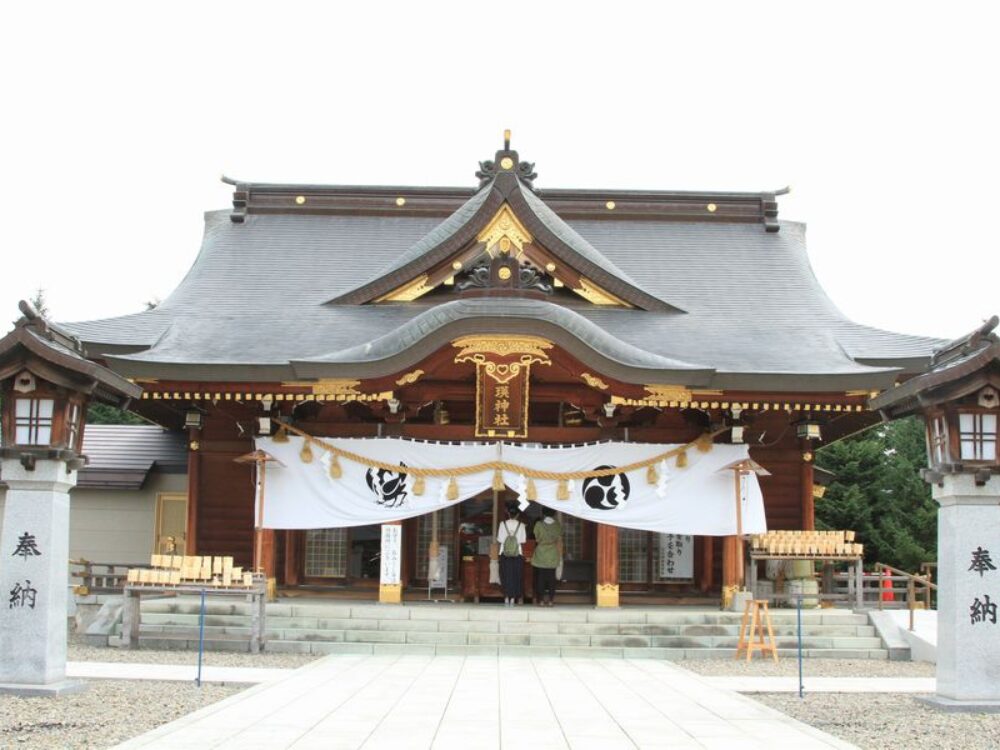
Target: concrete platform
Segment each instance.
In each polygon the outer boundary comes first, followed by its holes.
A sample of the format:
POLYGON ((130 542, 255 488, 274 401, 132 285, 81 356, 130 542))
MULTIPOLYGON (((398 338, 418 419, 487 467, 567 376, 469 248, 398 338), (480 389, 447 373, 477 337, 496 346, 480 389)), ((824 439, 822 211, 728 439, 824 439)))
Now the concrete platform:
POLYGON ((0 683, 0 694, 5 694, 23 697, 57 697, 68 694, 81 692, 87 689, 86 683, 73 680, 66 680, 43 685, 34 685, 19 683, 0 683))
POLYGON ((353 655, 330 656, 301 668, 285 678, 263 684, 119 745, 118 749, 177 750, 212 748, 218 750, 376 748, 494 748, 602 748, 761 748, 853 748, 848 744, 670 663, 649 660, 541 659, 517 657, 473 657, 404 654, 397 656, 353 655))

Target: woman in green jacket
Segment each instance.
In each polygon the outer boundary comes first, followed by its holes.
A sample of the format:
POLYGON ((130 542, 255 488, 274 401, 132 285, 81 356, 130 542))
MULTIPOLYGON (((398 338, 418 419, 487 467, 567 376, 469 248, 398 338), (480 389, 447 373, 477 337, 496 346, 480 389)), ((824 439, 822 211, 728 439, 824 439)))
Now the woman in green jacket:
POLYGON ((537 605, 553 606, 556 582, 556 571, 562 556, 562 527, 555 517, 555 510, 544 506, 542 519, 536 522, 533 529, 536 545, 531 561, 535 574, 535 583, 534 600, 537 605))

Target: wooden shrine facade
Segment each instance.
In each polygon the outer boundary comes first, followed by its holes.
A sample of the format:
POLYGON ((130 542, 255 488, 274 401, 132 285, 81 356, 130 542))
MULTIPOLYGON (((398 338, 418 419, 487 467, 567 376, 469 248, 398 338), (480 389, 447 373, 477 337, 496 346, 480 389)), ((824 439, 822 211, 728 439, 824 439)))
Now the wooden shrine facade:
MULTIPOLYGON (((189 497, 186 553, 232 555, 237 564, 251 566, 253 554, 253 486, 251 469, 233 460, 253 449, 253 434, 270 433, 286 420, 316 437, 398 437, 442 441, 502 440, 568 444, 607 440, 686 444, 706 432, 722 431, 716 441, 742 440, 753 446, 750 454, 772 474, 761 479, 770 528, 814 529, 813 454, 820 441, 802 435, 801 425, 818 425, 827 441, 860 429, 875 420, 866 407, 868 392, 795 394, 754 391, 695 390, 676 385, 625 383, 598 371, 539 336, 485 335, 460 337, 417 363, 416 367, 380 378, 249 384, 147 381, 136 410, 154 420, 179 422, 190 414, 200 415, 189 428, 189 497), (476 417, 497 400, 496 385, 504 385, 483 371, 524 357, 531 358, 530 381, 500 394, 511 403, 503 410, 523 415, 525 436, 509 435, 521 426, 483 425, 476 417)), ((572 531, 576 561, 595 566, 591 574, 598 584, 620 586, 623 592, 677 593, 710 592, 736 579, 730 558, 735 539, 696 538, 693 581, 657 581, 655 535, 565 518, 572 531)), ((350 560, 349 550, 360 550, 368 559, 377 553, 377 536, 368 529, 323 532, 265 531, 263 567, 281 586, 345 586, 376 591, 377 566, 350 560), (309 545, 324 540, 342 556, 340 562, 315 575, 322 566, 307 558, 309 545)), ((404 581, 415 587, 426 586, 427 519, 404 521, 404 581)), ((462 524, 472 522, 464 511, 478 508, 477 523, 483 523, 482 504, 459 504, 442 519, 442 543, 452 551, 449 567, 455 586, 461 585, 463 549, 462 524)), ((514 499, 509 490, 499 500, 514 499)))
MULTIPOLYGON (((143 386, 135 410, 157 423, 188 432, 190 485, 186 553, 225 555, 249 566, 253 547, 253 467, 233 460, 253 450, 252 440, 284 420, 318 437, 399 436, 438 441, 497 441, 560 444, 605 440, 683 444, 709 431, 716 441, 746 442, 755 461, 771 473, 762 482, 768 525, 776 529, 812 529, 814 521, 813 453, 820 442, 834 440, 875 422, 866 400, 926 365, 936 341, 873 329, 848 320, 831 304, 809 268, 802 225, 777 219, 777 192, 759 193, 540 189, 533 163, 522 161, 507 139, 493 158, 479 163, 477 188, 280 185, 234 181, 233 210, 208 212, 203 248, 180 286, 157 308, 137 315, 65 325, 87 347, 88 356, 143 386)), ((610 601, 619 584, 656 589, 653 542, 599 524, 574 530, 578 553, 594 562, 596 587, 610 601)), ((326 534, 327 550, 346 545, 343 533, 266 532, 262 561, 269 575, 288 586, 321 582, 322 561, 310 559, 310 542, 326 534)), ((711 591, 739 579, 735 539, 698 539, 693 587, 711 591)), ((417 520, 405 523, 404 581, 420 584, 425 527, 417 520)), ((363 558, 348 565, 364 580, 371 533, 358 530, 350 543, 363 558)), ((457 571, 463 517, 452 518, 457 571)))

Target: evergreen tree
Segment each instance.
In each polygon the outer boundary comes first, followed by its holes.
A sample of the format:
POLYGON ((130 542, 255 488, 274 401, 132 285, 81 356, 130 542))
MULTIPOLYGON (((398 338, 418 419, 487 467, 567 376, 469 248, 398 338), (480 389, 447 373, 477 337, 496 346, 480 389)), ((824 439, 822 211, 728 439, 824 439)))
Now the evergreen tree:
POLYGON ((936 560, 936 507, 929 487, 919 476, 919 469, 927 464, 923 421, 917 418, 909 418, 886 424, 878 425, 865 432, 826 446, 817 452, 817 465, 833 473, 835 477, 822 500, 817 503, 817 526, 829 529, 854 529, 865 546, 866 563, 879 562, 916 572, 922 562, 936 560))

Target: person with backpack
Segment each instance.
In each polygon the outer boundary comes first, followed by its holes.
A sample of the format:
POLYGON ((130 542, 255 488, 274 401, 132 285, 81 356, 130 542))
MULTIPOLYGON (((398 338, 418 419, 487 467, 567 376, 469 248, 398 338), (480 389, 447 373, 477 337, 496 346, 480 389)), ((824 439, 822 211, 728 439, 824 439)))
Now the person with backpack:
POLYGON ((512 504, 506 507, 507 518, 498 525, 497 539, 500 549, 500 580, 505 599, 505 606, 511 607, 523 598, 523 568, 524 564, 523 545, 526 540, 526 529, 516 505, 512 504))

